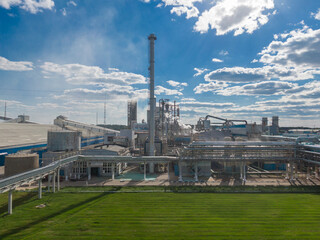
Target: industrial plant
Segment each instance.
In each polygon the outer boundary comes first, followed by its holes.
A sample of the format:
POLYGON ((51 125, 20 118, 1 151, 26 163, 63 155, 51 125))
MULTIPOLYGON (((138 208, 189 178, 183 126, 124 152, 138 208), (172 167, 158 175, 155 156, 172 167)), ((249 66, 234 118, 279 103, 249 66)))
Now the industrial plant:
POLYGON ((118 185, 132 183, 156 185, 181 185, 185 184, 234 185, 319 185, 320 146, 319 142, 320 131, 315 129, 311 130, 291 129, 283 130, 280 125, 281 119, 277 116, 261 116, 261 123, 249 123, 248 119, 228 118, 208 112, 207 116, 201 116, 197 122, 190 124, 183 123, 181 116, 183 109, 175 100, 155 98, 155 60, 154 52, 156 37, 153 33, 148 37, 149 43, 149 71, 150 75, 149 106, 147 113, 147 122, 138 122, 138 102, 133 99, 127 102, 127 126, 119 130, 106 128, 106 120, 103 125, 91 125, 72 120, 65 116, 57 116, 52 125, 34 124, 27 115, 20 115, 15 120, 5 116, 1 117, 4 122, 0 124, 0 164, 3 169, 0 182, 0 193, 9 192, 9 214, 12 214, 12 194, 14 189, 36 184, 41 198, 43 185, 55 193, 62 186, 112 185, 118 185), (269 125, 268 118, 272 121, 269 125))

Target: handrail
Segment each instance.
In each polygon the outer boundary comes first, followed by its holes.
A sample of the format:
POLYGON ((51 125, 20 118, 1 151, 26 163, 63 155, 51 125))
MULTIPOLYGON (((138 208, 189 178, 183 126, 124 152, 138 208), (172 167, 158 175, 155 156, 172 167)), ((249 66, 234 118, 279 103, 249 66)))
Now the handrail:
POLYGON ((78 160, 78 155, 74 155, 61 160, 56 161, 44 167, 43 167, 25 172, 0 180, 0 192, 2 192, 2 189, 12 185, 19 184, 17 183, 23 182, 29 179, 33 179, 45 176, 49 174, 57 169, 62 166, 71 162, 78 160))

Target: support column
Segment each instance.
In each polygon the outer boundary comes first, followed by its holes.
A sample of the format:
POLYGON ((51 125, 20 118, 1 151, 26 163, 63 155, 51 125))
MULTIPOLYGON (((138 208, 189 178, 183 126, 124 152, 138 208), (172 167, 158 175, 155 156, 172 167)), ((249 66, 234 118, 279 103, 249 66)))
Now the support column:
POLYGON ((180 159, 178 163, 179 169, 179 182, 182 182, 183 181, 182 176, 182 169, 181 162, 180 159))
POLYGON ((243 168, 243 181, 246 182, 246 164, 244 161, 243 168))
POLYGON ((65 166, 64 169, 65 181, 68 181, 68 166, 65 166))
POLYGON ((112 163, 112 180, 116 179, 115 178, 115 165, 116 164, 112 163))
POLYGON ((290 180, 293 181, 294 180, 293 177, 293 163, 294 162, 290 161, 290 180))
POLYGON ((289 163, 286 163, 286 179, 289 179, 289 170, 290 166, 289 163))
POLYGON ((41 199, 42 197, 42 179, 41 177, 38 181, 38 198, 41 199))
POLYGON ((55 186, 56 176, 56 172, 54 172, 53 175, 53 180, 52 184, 53 182, 52 187, 52 192, 55 193, 55 189, 56 191, 55 186))
POLYGON ((50 187, 52 180, 52 175, 50 175, 52 174, 48 175, 48 192, 50 192, 50 187))
POLYGON ((240 179, 243 180, 243 162, 240 162, 240 179))
POLYGON ((168 181, 170 181, 170 163, 169 161, 167 167, 168 177, 168 181))
POLYGON ((195 162, 195 181, 198 182, 198 162, 195 162))
POLYGON ((91 167, 87 167, 87 170, 88 180, 91 180, 91 167))
POLYGON ((298 177, 298 165, 296 162, 295 167, 295 179, 299 178, 298 177))
POLYGON ((307 165, 307 175, 306 179, 308 180, 310 177, 310 167, 308 162, 307 165))
POLYGON ((60 168, 58 168, 57 171, 57 191, 60 191, 60 168))
POLYGON ((12 194, 13 190, 10 190, 8 194, 8 214, 11 215, 12 213, 12 194))
POLYGON ((146 181, 146 162, 144 162, 144 181, 146 181))
POLYGON ((318 178, 319 176, 319 167, 317 166, 315 166, 315 178, 318 178))

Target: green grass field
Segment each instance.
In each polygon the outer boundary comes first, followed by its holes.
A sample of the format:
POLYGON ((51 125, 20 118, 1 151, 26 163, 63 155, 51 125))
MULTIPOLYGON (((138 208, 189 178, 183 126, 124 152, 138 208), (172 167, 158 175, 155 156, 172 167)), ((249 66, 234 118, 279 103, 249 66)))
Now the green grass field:
POLYGON ((297 194, 241 193, 237 194, 231 193, 99 193, 45 193, 42 200, 38 200, 36 193, 25 193, 19 192, 14 194, 14 204, 13 215, 6 215, 7 207, 7 194, 0 194, 0 207, 1 211, 0 224, 0 239, 319 239, 320 233, 320 194, 297 194), (38 209, 34 207, 43 203, 47 204, 46 208, 38 209))

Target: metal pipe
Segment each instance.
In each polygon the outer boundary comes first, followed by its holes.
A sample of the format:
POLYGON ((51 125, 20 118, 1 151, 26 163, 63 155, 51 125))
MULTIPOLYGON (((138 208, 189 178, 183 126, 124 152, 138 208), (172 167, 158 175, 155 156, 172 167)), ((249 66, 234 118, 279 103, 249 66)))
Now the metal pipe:
POLYGON ((41 199, 42 197, 42 179, 41 177, 38 181, 38 198, 41 199))
POLYGON ((179 182, 182 182, 183 181, 182 176, 182 170, 181 161, 178 162, 179 170, 179 182))
POLYGON ((8 196, 8 214, 11 215, 12 213, 12 195, 13 191, 11 190, 10 189, 8 196))
POLYGON ((60 189, 60 168, 58 168, 57 171, 57 191, 61 190, 60 189))
POLYGON ((55 181, 56 177, 56 172, 53 173, 53 177, 52 181, 53 179, 52 186, 52 192, 55 193, 55 183, 56 179, 55 181))
POLYGON ((115 178, 115 165, 116 164, 112 163, 112 180, 116 179, 115 178))

